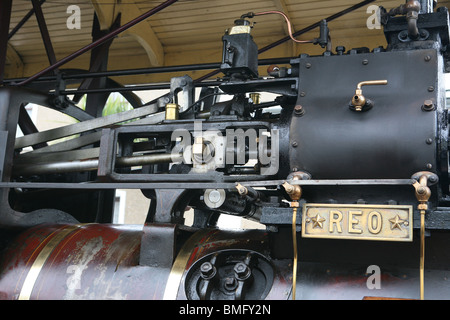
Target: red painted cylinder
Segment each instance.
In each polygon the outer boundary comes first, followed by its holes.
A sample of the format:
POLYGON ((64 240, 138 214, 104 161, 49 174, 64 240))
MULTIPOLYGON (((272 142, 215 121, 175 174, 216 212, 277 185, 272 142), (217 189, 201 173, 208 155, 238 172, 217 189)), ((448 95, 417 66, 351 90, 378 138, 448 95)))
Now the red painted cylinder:
MULTIPOLYGON (((88 224, 84 225, 66 225, 40 226, 29 229, 23 233, 12 243, 3 256, 2 273, 0 280, 0 294, 2 299, 115 299, 162 298, 157 286, 165 287, 164 277, 155 277, 153 272, 147 267, 129 269, 138 264, 140 243, 142 235, 142 227, 125 227, 97 224, 88 224), (140 273, 147 273, 146 277, 154 281, 153 286, 147 286, 144 281, 135 281, 140 273)), ((166 278, 171 270, 166 270, 166 278)))
MULTIPOLYGON (((0 300, 30 299, 53 300, 100 300, 115 299, 119 300, 252 299, 284 300, 292 298, 292 258, 274 258, 274 250, 281 250, 273 234, 260 230, 247 230, 233 231, 214 229, 198 230, 174 225, 154 224, 139 226, 96 224, 75 225, 40 225, 27 229, 11 240, 0 257, 0 300)), ((415 245, 396 247, 388 242, 383 250, 374 250, 375 244, 367 242, 341 241, 318 241, 314 239, 299 239, 300 255, 297 277, 297 296, 303 299, 362 299, 367 296, 375 296, 401 298, 416 298, 418 291, 417 269, 411 269, 406 260, 404 267, 397 263, 394 270, 390 266, 396 254, 401 253, 402 257, 414 255, 404 251, 408 248, 415 252, 415 245), (374 291, 368 284, 373 278, 368 271, 367 261, 380 267, 379 279, 382 288, 374 291)), ((439 263, 433 260, 435 270, 427 270, 426 293, 429 298, 441 298, 449 295, 446 247, 448 243, 448 236, 436 234, 428 242, 428 251, 440 258, 439 263)))
MULTIPOLYGON (((184 289, 184 278, 188 269, 198 260, 211 253, 232 249, 244 252, 251 251, 263 258, 260 252, 267 250, 267 233, 260 231, 251 231, 237 232, 214 230, 187 231, 178 229, 174 226, 157 225, 135 226, 125 226, 101 224, 86 224, 82 225, 41 225, 26 230, 11 242, 3 254, 0 267, 0 300, 19 300, 38 299, 44 300, 79 299, 85 300, 126 299, 136 300, 143 299, 187 299, 184 289), (174 258, 165 263, 172 253, 174 258), (170 242, 177 237, 177 241, 170 242)), ((276 289, 271 296, 276 298, 287 298, 286 292, 279 297, 276 289)), ((290 284, 283 280, 283 287, 288 293, 290 284)))

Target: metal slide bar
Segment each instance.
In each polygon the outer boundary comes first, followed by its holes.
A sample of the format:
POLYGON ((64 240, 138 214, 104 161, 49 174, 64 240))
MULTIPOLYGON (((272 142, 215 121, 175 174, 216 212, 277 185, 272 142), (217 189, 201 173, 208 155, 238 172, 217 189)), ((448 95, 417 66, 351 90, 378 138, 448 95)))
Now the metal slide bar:
POLYGON ((57 139, 79 133, 97 129, 114 124, 150 115, 148 116, 152 119, 146 119, 151 123, 155 124, 163 120, 165 112, 155 113, 157 110, 157 105, 149 105, 144 107, 102 117, 77 123, 70 125, 31 134, 17 138, 15 142, 15 149, 21 148, 34 145, 38 143, 45 142, 57 139))
MULTIPOLYGON (((221 62, 215 63, 208 63, 184 65, 167 66, 144 68, 117 70, 113 70, 98 72, 94 72, 70 74, 61 74, 60 76, 61 80, 73 80, 90 78, 113 77, 148 74, 163 73, 179 72, 194 71, 214 69, 220 68, 221 62)), ((290 63, 291 57, 286 57, 284 58, 278 58, 260 59, 258 62, 259 65, 284 64, 290 63)), ((58 80, 56 76, 43 76, 35 80, 35 82, 46 82, 58 80)), ((4 80, 4 83, 14 84, 25 80, 28 78, 11 78, 4 80)))
MULTIPOLYGON (((56 188, 63 189, 150 189, 156 189, 160 188, 165 189, 169 188, 174 189, 203 189, 212 188, 233 189, 237 186, 235 182, 198 182, 194 181, 184 182, 161 182, 119 182, 105 183, 97 182, 75 183, 41 182, 0 182, 0 188, 16 188, 39 189, 52 189, 56 188)), ((322 186, 325 185, 412 185, 415 180, 411 179, 370 179, 368 180, 287 180, 291 184, 322 186)), ((239 181, 240 184, 247 187, 257 187, 278 186, 283 184, 286 180, 261 180, 263 181, 239 181)), ((170 176, 177 176, 168 174, 170 176)))

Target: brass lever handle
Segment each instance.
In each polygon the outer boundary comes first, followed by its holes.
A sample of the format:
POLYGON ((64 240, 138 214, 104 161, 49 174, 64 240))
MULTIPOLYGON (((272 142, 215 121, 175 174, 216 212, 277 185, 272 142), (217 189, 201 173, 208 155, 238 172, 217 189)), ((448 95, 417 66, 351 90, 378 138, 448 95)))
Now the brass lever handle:
POLYGON ((352 102, 351 103, 354 110, 359 112, 362 111, 367 102, 366 98, 363 96, 362 91, 362 86, 371 85, 387 85, 389 81, 385 80, 374 80, 370 81, 363 81, 358 83, 356 89, 355 94, 352 98, 352 102))
POLYGON ((361 90, 362 88, 360 87, 367 85, 387 85, 388 83, 388 81, 386 80, 374 80, 370 81, 363 81, 357 84, 357 90, 361 90))

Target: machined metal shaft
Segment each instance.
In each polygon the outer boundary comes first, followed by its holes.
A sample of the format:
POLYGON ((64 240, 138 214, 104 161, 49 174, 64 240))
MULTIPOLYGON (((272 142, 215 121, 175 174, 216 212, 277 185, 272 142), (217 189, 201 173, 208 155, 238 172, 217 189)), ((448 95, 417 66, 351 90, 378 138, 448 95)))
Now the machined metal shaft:
MULTIPOLYGON (((96 171, 99 166, 99 159, 88 159, 84 160, 41 163, 29 163, 31 164, 24 163, 18 164, 13 167, 13 174, 17 176, 20 175, 32 175, 56 173, 83 172, 84 171, 96 171)), ((138 156, 129 156, 116 158, 116 167, 128 167, 152 164, 177 162, 182 159, 182 154, 174 154, 160 153, 158 154, 153 154, 138 156)))

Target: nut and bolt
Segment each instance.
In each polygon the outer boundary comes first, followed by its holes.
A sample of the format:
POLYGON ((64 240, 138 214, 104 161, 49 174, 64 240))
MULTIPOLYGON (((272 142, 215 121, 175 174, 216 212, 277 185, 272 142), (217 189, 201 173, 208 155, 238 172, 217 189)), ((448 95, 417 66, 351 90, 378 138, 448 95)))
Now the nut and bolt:
POLYGON ((427 189, 424 187, 420 187, 417 189, 417 193, 420 195, 426 194, 427 193, 427 189))
POLYGON ((294 108, 294 114, 297 116, 303 116, 305 112, 303 106, 301 105, 296 105, 294 108))
POLYGON ((242 262, 238 262, 234 267, 235 275, 237 280, 245 280, 249 278, 251 274, 250 268, 244 263, 242 262))
POLYGON ((422 109, 425 111, 431 111, 435 109, 435 107, 433 103, 433 101, 428 99, 429 100, 425 100, 423 106, 422 104, 422 109))
POLYGON ((212 264, 211 262, 204 262, 200 267, 201 277, 206 280, 213 278, 216 273, 216 269, 212 264))
POLYGON ((238 183, 238 185, 236 187, 238 191, 238 193, 242 196, 247 195, 248 193, 248 189, 244 186, 242 186, 242 185, 238 183))

